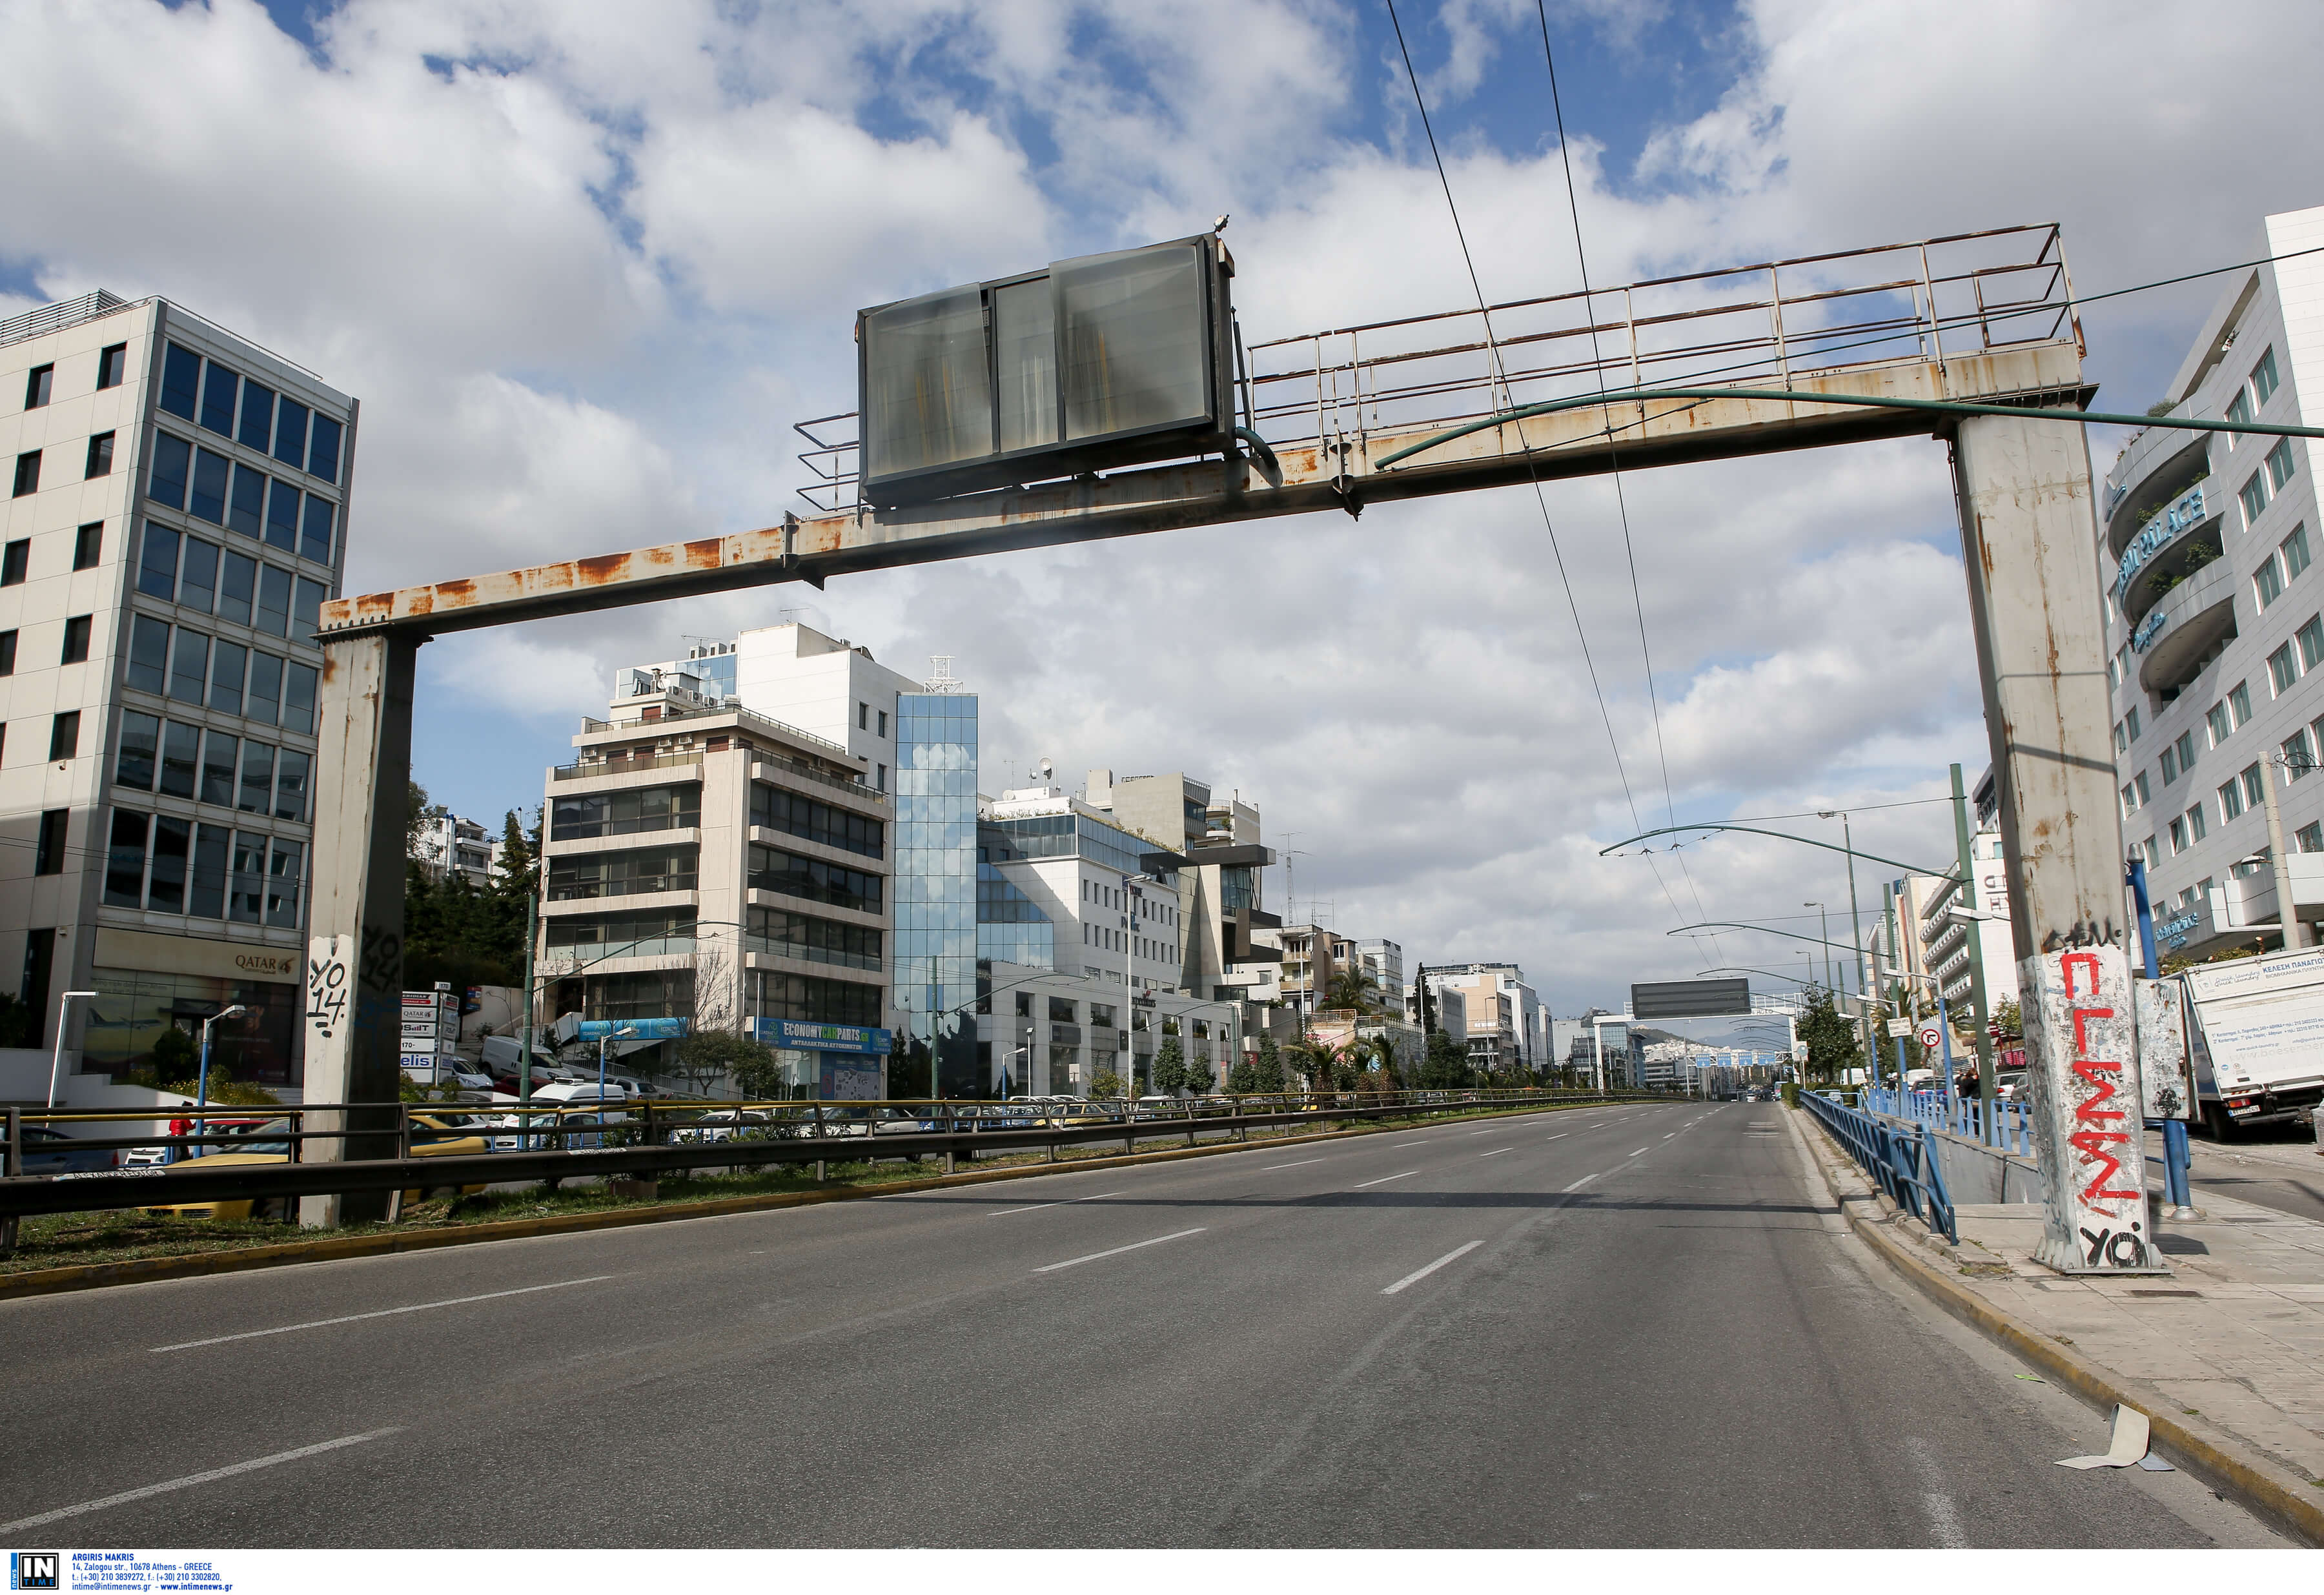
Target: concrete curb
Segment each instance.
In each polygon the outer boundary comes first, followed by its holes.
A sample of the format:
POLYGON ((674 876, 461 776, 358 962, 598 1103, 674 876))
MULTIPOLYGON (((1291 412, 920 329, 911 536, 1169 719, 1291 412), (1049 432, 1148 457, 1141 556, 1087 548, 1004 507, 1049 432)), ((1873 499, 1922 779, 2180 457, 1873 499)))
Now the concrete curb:
POLYGON ((1863 1211, 1871 1204, 1893 1212, 1893 1204, 1875 1191, 1870 1201, 1840 1197, 1831 1177, 1834 1164, 1854 1167, 1827 1133, 1816 1134, 1786 1115, 1843 1218, 1860 1239, 1947 1313, 2043 1370, 2104 1412, 2123 1404, 2148 1416, 2153 1443, 2176 1463, 2292 1537, 2311 1547, 2324 1547, 2324 1506, 2308 1482, 2235 1437, 2209 1424, 2189 1423, 2176 1403, 2143 1384, 2091 1360, 1978 1295, 1936 1268, 1895 1234, 1892 1221, 1863 1211))
MULTIPOLYGON (((1422 1128, 1368 1125, 1353 1129, 1109 1157, 969 1172, 880 1185, 780 1193, 422 1230, 289 1242, 274 1245, 109 1263, 75 1265, 0 1276, 0 1302, 161 1279, 204 1277, 303 1263, 381 1256, 471 1244, 573 1233, 931 1191, 1074 1172, 1185 1159, 1422 1128)), ((1508 1112, 1448 1116, 1443 1123, 1572 1111, 1609 1105, 1595 1102, 1547 1104, 1508 1112)))

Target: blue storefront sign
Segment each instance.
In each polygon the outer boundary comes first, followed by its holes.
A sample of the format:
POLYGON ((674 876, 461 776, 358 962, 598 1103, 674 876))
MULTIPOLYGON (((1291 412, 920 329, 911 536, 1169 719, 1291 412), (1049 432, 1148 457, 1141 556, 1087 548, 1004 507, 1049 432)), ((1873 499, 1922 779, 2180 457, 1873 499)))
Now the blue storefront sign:
POLYGON ((752 1021, 753 1037, 764 1044, 779 1047, 827 1052, 889 1055, 892 1046, 892 1032, 886 1028, 761 1018, 752 1021))
POLYGON ((615 1021, 603 1020, 581 1020, 579 1026, 579 1037, 586 1041, 613 1040, 659 1040, 682 1038, 689 1033, 689 1019, 681 1017, 642 1019, 615 1021))
POLYGON ((2169 615, 2167 610, 2158 609, 2147 616, 2135 631, 2129 642, 2134 653, 2144 653, 2168 624, 2169 615))
POLYGON ((2123 604, 2134 576, 2183 531, 2200 524, 2209 517, 2204 482, 2196 483, 2145 522, 2126 548, 2119 563, 2114 589, 2116 604, 2123 604))

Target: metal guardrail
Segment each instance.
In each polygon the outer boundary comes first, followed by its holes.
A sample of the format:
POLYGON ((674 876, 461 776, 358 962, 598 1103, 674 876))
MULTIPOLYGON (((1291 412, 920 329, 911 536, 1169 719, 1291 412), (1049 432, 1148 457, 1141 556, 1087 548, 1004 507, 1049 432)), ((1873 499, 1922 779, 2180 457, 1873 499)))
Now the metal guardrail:
POLYGON ((1802 1092, 1797 1100, 1818 1118, 1891 1199, 1958 1245, 1959 1236, 1956 1211, 1944 1182, 1929 1124, 1918 1121, 1908 1130, 1874 1114, 1844 1106, 1832 1096, 1802 1092))
POLYGON ((1869 1111, 1924 1123, 1951 1134, 2031 1159, 2035 1153, 2029 1104, 1997 1098, 1990 1120, 1984 1113, 1981 1099, 1964 1096, 1949 1098, 1943 1092, 1908 1092, 1901 1102, 1895 1089, 1871 1088, 1862 1093, 1863 1105, 1869 1111))
MULTIPOLYGON (((1197 1138, 1342 1120, 1653 1099, 1649 1093, 1536 1091, 1286 1094, 1155 1102, 728 1102, 615 1100, 528 1110, 452 1103, 307 1104, 270 1111, 268 1120, 294 1120, 298 1128, 266 1131, 262 1139, 290 1146, 290 1161, 204 1170, 203 1159, 82 1174, 20 1176, 20 1146, 10 1140, 0 1185, 0 1221, 37 1214, 528 1181, 653 1175, 671 1170, 945 1157, 1047 1149, 1120 1140, 1129 1153, 1142 1140, 1197 1138), (520 1124, 456 1126, 432 1134, 516 1139, 519 1150, 410 1157, 411 1116, 521 1119, 520 1124), (343 1139, 384 1155, 325 1162, 300 1161, 297 1152, 309 1141, 343 1139), (626 1144, 563 1147, 571 1139, 626 1144)), ((199 1130, 177 1137, 73 1138, 87 1149, 201 1145, 230 1148, 244 1136, 199 1130)), ((10 1121, 83 1126, 157 1117, 156 1113, 23 1113, 10 1121)), ((260 1116, 248 1108, 170 1111, 175 1117, 248 1120, 260 1116)))

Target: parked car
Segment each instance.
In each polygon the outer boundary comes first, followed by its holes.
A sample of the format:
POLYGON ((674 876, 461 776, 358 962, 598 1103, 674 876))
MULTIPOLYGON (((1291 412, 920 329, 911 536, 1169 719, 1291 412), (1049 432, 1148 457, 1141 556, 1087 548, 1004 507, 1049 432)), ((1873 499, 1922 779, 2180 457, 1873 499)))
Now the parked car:
MULTIPOLYGON (((131 1148, 121 1156, 120 1167, 137 1167, 162 1166, 218 1151, 236 1148, 210 1143, 186 1146, 172 1142, 131 1148)), ((270 1122, 265 1118, 227 1119, 212 1117, 199 1121, 205 1128, 197 1130, 197 1120, 190 1118, 171 1119, 168 1130, 172 1137, 198 1134, 244 1136, 270 1122)))
POLYGON ((732 1139, 740 1135, 764 1135, 773 1121, 773 1115, 764 1111, 728 1108, 705 1112, 672 1131, 671 1139, 676 1142, 713 1144, 732 1139))
POLYGON ((116 1149, 88 1147, 60 1131, 42 1126, 22 1126, 21 1130, 21 1173, 27 1175, 48 1175, 106 1171, 120 1166, 120 1154, 116 1149))
MULTIPOLYGON (((482 1155, 493 1149, 473 1114, 413 1113, 408 1119, 410 1151, 416 1157, 482 1155)), ((290 1119, 279 1118, 256 1125, 247 1144, 237 1144, 230 1150, 182 1160, 186 1165, 206 1165, 205 1172, 231 1167, 280 1164, 290 1160, 290 1119)), ((150 1206, 143 1211, 188 1217, 231 1219, 273 1217, 288 1222, 296 1216, 297 1196, 262 1199, 244 1198, 150 1206)), ((423 1200, 427 1191, 413 1187, 403 1192, 406 1202, 423 1200)), ((464 1194, 476 1194, 486 1189, 481 1183, 459 1187, 464 1194)))
POLYGON ((1999 1072, 1997 1077, 1996 1094, 1997 1100, 2024 1101, 2029 1093, 2027 1072, 2023 1070, 1999 1072))

